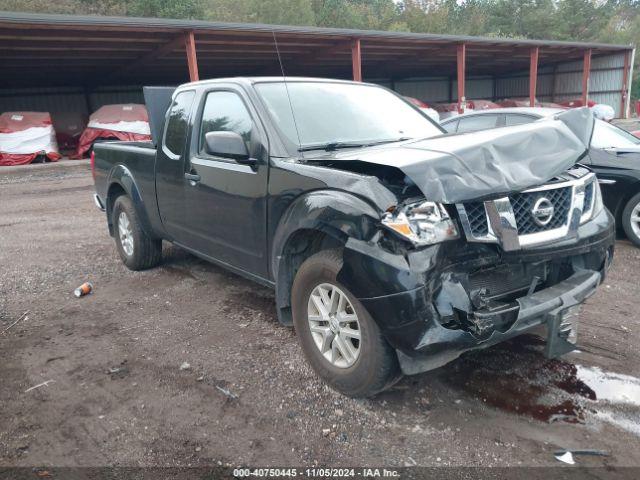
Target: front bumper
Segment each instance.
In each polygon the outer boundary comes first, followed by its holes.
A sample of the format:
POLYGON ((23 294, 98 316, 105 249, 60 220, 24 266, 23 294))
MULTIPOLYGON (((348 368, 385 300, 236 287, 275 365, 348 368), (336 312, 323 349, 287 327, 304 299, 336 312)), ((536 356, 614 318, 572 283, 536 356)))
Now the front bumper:
POLYGON ((564 312, 581 303, 594 293, 602 278, 602 273, 590 270, 584 270, 553 286, 518 299, 519 307, 517 318, 510 328, 503 332, 495 330, 487 338, 481 339, 466 331, 447 329, 435 321, 422 338, 411 357, 398 349, 398 357, 404 374, 414 374, 440 367, 467 351, 491 346, 521 334, 541 324, 546 324, 548 336, 547 355, 551 357, 559 356, 572 350, 573 346, 561 335, 560 326, 564 312))
POLYGON ((459 242, 449 242, 404 255, 394 255, 370 243, 349 240, 345 248, 343 269, 337 279, 349 286, 377 323, 388 341, 397 351, 404 374, 413 374, 437 368, 453 360, 466 351, 485 348, 525 332, 542 324, 547 324, 549 336, 548 354, 555 357, 574 348, 565 342, 559 332, 564 311, 581 303, 593 293, 605 276, 613 255, 614 233, 613 217, 604 209, 601 214, 579 228, 577 237, 559 241, 541 248, 532 248, 515 252, 504 252, 497 247, 459 242), (497 304, 477 302, 467 280, 473 272, 491 269, 501 264, 506 272, 519 269, 557 269, 563 272, 557 281, 548 280, 541 288, 532 288, 508 302, 497 304), (462 311, 488 327, 481 333, 445 320, 445 305, 457 313, 462 311))

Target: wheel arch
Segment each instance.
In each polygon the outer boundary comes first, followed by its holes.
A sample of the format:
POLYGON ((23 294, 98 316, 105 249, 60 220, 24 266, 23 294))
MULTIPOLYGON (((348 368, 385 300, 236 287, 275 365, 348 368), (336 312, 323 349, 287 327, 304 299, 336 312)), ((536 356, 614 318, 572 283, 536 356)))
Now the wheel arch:
POLYGON ((271 273, 276 283, 276 304, 279 322, 286 325, 292 325, 291 302, 291 289, 296 273, 304 261, 312 255, 322 250, 343 247, 349 238, 368 239, 377 231, 380 214, 374 207, 364 200, 347 192, 336 190, 323 190, 311 192, 296 199, 289 207, 281 218, 274 235, 271 252, 271 273))
POLYGON ((623 212, 626 206, 631 199, 640 192, 640 179, 638 179, 633 183, 629 184, 625 189, 624 193, 621 198, 616 207, 616 211, 614 213, 614 217, 619 226, 621 226, 623 212))
POLYGON ((114 229, 112 217, 113 209, 116 199, 121 195, 127 195, 131 200, 141 224, 143 231, 151 238, 157 238, 152 228, 140 190, 130 171, 126 166, 119 164, 114 167, 111 172, 108 181, 108 185, 105 206, 108 224, 109 232, 113 237, 114 229))

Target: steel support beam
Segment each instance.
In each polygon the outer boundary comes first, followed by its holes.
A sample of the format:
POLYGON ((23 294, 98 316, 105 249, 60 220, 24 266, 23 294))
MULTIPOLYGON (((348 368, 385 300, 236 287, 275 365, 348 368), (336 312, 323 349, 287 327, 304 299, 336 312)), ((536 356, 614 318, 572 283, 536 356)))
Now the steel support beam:
POLYGON ((191 82, 198 81, 199 79, 198 66, 196 52, 196 47, 194 33, 193 31, 190 31, 185 34, 185 46, 188 65, 189 77, 191 82))
POLYGON ((462 43, 457 45, 457 91, 458 113, 463 113, 464 110, 463 105, 466 101, 465 92, 466 74, 465 70, 466 66, 466 44, 462 43))
POLYGON ((621 93, 620 112, 621 118, 628 118, 629 113, 627 107, 627 97, 629 93, 628 89, 629 85, 630 52, 631 51, 627 51, 624 55, 624 65, 622 85, 621 93))
POLYGON ((536 96, 537 82, 538 70, 539 48, 538 46, 531 48, 530 53, 530 61, 529 84, 529 97, 530 107, 535 107, 536 96))
POLYGON ((583 106, 587 106, 588 102, 589 90, 589 81, 591 65, 592 50, 589 49, 584 52, 583 63, 582 93, 582 102, 583 106))
POLYGON ((352 62, 353 80, 355 81, 362 82, 362 73, 361 50, 361 43, 360 39, 352 39, 351 50, 352 62))

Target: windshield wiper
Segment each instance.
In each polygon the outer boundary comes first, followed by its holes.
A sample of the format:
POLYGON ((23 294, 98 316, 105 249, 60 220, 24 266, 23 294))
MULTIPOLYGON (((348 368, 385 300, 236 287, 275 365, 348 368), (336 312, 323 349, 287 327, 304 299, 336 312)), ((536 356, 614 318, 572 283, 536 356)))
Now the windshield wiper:
POLYGON ((366 144, 366 146, 373 146, 385 144, 390 143, 394 143, 403 141, 407 141, 412 139, 412 137, 401 137, 399 138, 382 140, 369 143, 366 144))
POLYGON ((345 148, 357 148, 365 146, 367 144, 360 142, 329 142, 327 143, 302 146, 297 150, 300 152, 315 150, 319 150, 332 151, 345 148))
POLYGON ((302 152, 314 150, 320 150, 331 151, 348 148, 357 148, 366 147, 409 140, 412 138, 410 137, 401 137, 394 139, 388 139, 376 141, 348 142, 330 142, 322 144, 305 145, 299 148, 298 151, 302 152))

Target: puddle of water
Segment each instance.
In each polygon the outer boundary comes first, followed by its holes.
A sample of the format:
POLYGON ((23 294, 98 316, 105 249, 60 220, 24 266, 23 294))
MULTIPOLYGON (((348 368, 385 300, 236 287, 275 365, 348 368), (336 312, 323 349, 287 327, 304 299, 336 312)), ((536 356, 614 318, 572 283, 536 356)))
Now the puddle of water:
POLYGON ((608 372, 603 371, 596 367, 588 367, 576 365, 578 377, 592 388, 598 400, 605 400, 612 403, 619 403, 630 404, 640 406, 640 379, 631 376, 608 372))
POLYGON ((583 423, 589 414, 640 436, 640 424, 621 412, 612 413, 609 409, 600 408, 598 402, 602 401, 608 405, 640 406, 640 379, 633 377, 604 371, 598 368, 575 365, 560 359, 546 359, 543 350, 544 341, 535 336, 525 335, 486 350, 470 353, 442 370, 441 379, 456 390, 461 390, 487 404, 505 411, 528 416, 544 422, 562 421, 572 423, 583 423))

